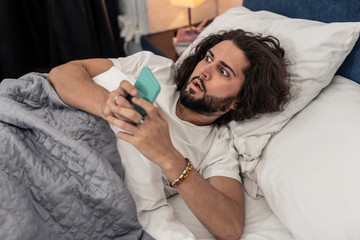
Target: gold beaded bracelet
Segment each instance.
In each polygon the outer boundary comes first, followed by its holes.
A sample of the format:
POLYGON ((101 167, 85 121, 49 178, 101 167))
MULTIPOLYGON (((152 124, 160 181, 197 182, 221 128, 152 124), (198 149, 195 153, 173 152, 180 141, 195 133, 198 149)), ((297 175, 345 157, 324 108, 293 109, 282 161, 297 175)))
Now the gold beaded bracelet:
POLYGON ((185 169, 179 177, 180 178, 178 178, 172 182, 171 183, 168 179, 169 183, 170 188, 171 187, 175 187, 177 186, 185 180, 188 176, 190 172, 193 167, 193 165, 191 161, 187 158, 184 159, 187 161, 187 164, 185 169))

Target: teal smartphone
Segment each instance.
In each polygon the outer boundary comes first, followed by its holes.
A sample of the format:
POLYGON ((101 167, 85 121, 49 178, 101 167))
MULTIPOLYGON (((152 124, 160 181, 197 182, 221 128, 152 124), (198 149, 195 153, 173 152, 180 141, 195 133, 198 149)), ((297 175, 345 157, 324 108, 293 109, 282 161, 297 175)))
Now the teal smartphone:
MULTIPOLYGON (((155 103, 154 102, 160 92, 161 88, 160 85, 155 77, 151 71, 146 65, 141 71, 140 74, 135 83, 134 86, 138 91, 137 97, 143 98, 151 103, 155 103)), ((129 96, 128 100, 129 100, 133 107, 145 117, 146 113, 144 109, 136 105, 132 102, 132 96, 129 96)))

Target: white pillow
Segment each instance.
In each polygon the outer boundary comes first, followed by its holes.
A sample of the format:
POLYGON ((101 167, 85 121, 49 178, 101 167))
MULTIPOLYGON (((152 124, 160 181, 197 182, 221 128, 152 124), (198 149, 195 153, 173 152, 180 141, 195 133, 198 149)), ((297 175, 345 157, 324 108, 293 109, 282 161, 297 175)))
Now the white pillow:
POLYGON ((360 240, 360 150, 360 85, 340 76, 336 76, 331 84, 315 99, 304 109, 294 117, 280 132, 273 136, 264 150, 261 159, 255 171, 258 177, 258 184, 271 208, 297 240, 321 239, 334 240, 344 239, 349 240, 360 240))
MULTIPOLYGON (((251 178, 250 174, 255 168, 258 163, 262 150, 266 145, 270 137, 277 132, 289 121, 292 116, 306 106, 313 98, 317 96, 321 89, 328 85, 337 70, 354 45, 359 36, 360 27, 360 23, 333 23, 327 24, 315 21, 299 19, 294 19, 265 11, 254 12, 244 7, 236 7, 217 17, 200 35, 193 44, 197 43, 207 35, 222 30, 235 29, 239 28, 248 31, 265 35, 272 35, 278 38, 286 53, 286 58, 292 63, 288 68, 291 81, 297 94, 295 98, 287 105, 286 110, 280 113, 266 114, 257 119, 253 119, 239 123, 234 123, 230 124, 234 135, 235 145, 240 157, 241 168, 243 175, 251 178)), ((246 190, 251 196, 256 197, 258 188, 255 182, 250 182, 251 184, 245 185, 246 190)), ((184 53, 176 64, 179 64, 190 52, 191 46, 184 53)))

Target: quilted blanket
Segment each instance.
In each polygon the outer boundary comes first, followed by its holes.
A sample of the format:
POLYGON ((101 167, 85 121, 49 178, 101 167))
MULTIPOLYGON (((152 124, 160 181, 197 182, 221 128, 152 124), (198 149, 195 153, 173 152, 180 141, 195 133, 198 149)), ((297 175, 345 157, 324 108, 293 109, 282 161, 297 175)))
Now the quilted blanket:
POLYGON ((107 122, 95 116, 67 106, 58 96, 46 79, 46 74, 30 73, 18 79, 4 79, 0 85, 0 239, 132 239, 154 239, 143 230, 137 219, 135 202, 123 184, 123 171, 114 135, 107 122))

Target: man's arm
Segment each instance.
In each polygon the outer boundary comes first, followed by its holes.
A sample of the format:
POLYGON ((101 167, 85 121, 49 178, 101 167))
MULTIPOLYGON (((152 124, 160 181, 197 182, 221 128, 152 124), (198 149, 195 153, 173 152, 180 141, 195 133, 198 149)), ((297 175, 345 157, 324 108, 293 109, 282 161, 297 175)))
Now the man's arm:
POLYGON ((237 180, 225 177, 212 177, 207 181, 197 172, 195 171, 189 174, 188 179, 181 183, 177 189, 179 193, 187 204, 193 213, 206 228, 219 239, 239 239, 243 231, 245 219, 244 197, 241 184, 237 180))
MULTIPOLYGON (((218 239, 239 239, 243 231, 245 219, 245 203, 244 196, 241 184, 236 180, 231 178, 218 176, 209 178, 207 181, 193 168, 187 178, 177 187, 177 190, 184 200, 190 209, 203 225, 218 239)), ((185 167, 184 158, 180 153, 174 152, 173 158, 167 156, 167 163, 160 166, 163 170, 166 176, 172 181, 176 179, 181 173, 185 167), (175 161, 169 161, 170 158, 171 160, 178 159, 175 161)))
MULTIPOLYGON (((177 188, 177 190, 191 210, 204 226, 214 235, 219 239, 239 239, 242 233, 245 219, 244 197, 241 185, 237 180, 225 177, 213 177, 208 180, 206 180, 193 168, 188 176, 177 188)), ((143 108, 147 113, 144 123, 140 125, 133 125, 119 119, 111 116, 107 118, 109 122, 127 131, 132 133, 131 135, 124 132, 118 132, 117 137, 132 144, 146 157, 158 165, 169 180, 173 181, 179 177, 184 170, 187 164, 185 159, 172 144, 169 132, 169 127, 166 119, 160 109, 156 108, 151 104, 140 98, 134 97, 133 102, 143 108)), ((123 87, 128 87, 130 92, 131 85, 123 87)))
POLYGON ((112 67, 113 63, 107 59, 91 59, 87 60, 83 60, 73 61, 56 67, 51 70, 48 76, 48 80, 56 90, 62 100, 69 105, 104 118, 105 118, 103 111, 103 105, 107 100, 109 93, 107 90, 93 82, 92 78, 99 74, 104 72, 112 67))

